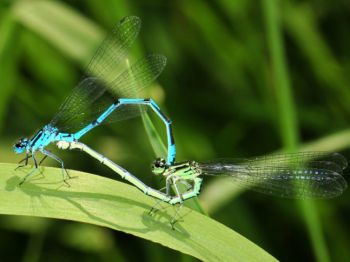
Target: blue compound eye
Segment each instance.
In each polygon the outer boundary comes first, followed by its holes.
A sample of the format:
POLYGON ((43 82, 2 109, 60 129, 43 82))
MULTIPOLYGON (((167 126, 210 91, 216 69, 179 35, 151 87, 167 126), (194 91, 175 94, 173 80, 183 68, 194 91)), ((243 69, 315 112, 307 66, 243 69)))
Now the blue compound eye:
POLYGON ((28 143, 28 140, 26 139, 21 139, 14 145, 14 149, 15 153, 23 153, 25 151, 27 143, 28 143))
POLYGON ((16 144, 14 147, 15 154, 16 153, 23 153, 25 149, 23 146, 20 146, 16 144))
POLYGON ((25 149, 24 147, 16 147, 14 148, 15 152, 16 153, 23 153, 25 149))

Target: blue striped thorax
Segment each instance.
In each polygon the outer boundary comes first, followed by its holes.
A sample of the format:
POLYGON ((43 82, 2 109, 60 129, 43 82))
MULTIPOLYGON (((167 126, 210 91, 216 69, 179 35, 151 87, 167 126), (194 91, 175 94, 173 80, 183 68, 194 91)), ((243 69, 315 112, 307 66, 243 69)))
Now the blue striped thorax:
POLYGON ((41 148, 43 148, 49 144, 53 141, 54 141, 58 133, 58 132, 57 128, 53 127, 50 125, 46 125, 46 126, 37 132, 30 141, 27 147, 27 150, 34 152, 40 149, 41 148))
POLYGON ((14 146, 14 149, 15 153, 22 153, 25 151, 30 152, 34 152, 40 149, 41 148, 43 148, 49 144, 53 141, 55 141, 57 136, 58 136, 58 129, 50 125, 46 125, 33 136, 30 140, 28 138, 24 138, 20 139, 14 146))

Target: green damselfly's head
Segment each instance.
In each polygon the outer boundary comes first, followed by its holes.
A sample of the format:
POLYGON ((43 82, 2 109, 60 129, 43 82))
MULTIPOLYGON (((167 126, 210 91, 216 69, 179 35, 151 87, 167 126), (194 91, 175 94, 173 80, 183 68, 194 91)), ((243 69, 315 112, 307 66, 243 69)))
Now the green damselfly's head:
POLYGON ((27 146, 29 142, 29 139, 25 138, 21 138, 18 142, 14 144, 13 149, 14 147, 14 152, 17 154, 23 153, 26 149, 27 146))
POLYGON ((162 158, 158 158, 152 163, 151 170, 152 168, 152 173, 156 175, 163 175, 168 166, 167 165, 166 160, 162 158))

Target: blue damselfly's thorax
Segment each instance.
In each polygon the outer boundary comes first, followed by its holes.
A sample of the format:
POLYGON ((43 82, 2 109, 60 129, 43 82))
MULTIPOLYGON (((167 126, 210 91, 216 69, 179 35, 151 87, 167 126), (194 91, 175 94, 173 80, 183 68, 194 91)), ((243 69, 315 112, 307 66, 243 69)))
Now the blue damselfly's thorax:
POLYGON ((38 149, 43 148, 49 144, 53 141, 55 141, 58 134, 58 129, 49 124, 47 125, 46 125, 40 130, 30 139, 26 138, 22 138, 14 145, 14 149, 15 153, 33 152, 37 151, 38 149))

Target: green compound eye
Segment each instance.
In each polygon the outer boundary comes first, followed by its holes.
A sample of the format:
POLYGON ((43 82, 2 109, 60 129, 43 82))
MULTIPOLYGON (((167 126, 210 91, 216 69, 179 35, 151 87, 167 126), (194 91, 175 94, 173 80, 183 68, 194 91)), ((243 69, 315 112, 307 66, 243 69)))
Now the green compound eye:
POLYGON ((157 158, 153 163, 151 169, 152 169, 152 173, 155 173, 153 174, 158 175, 163 174, 166 168, 166 163, 165 159, 159 158, 157 158))

